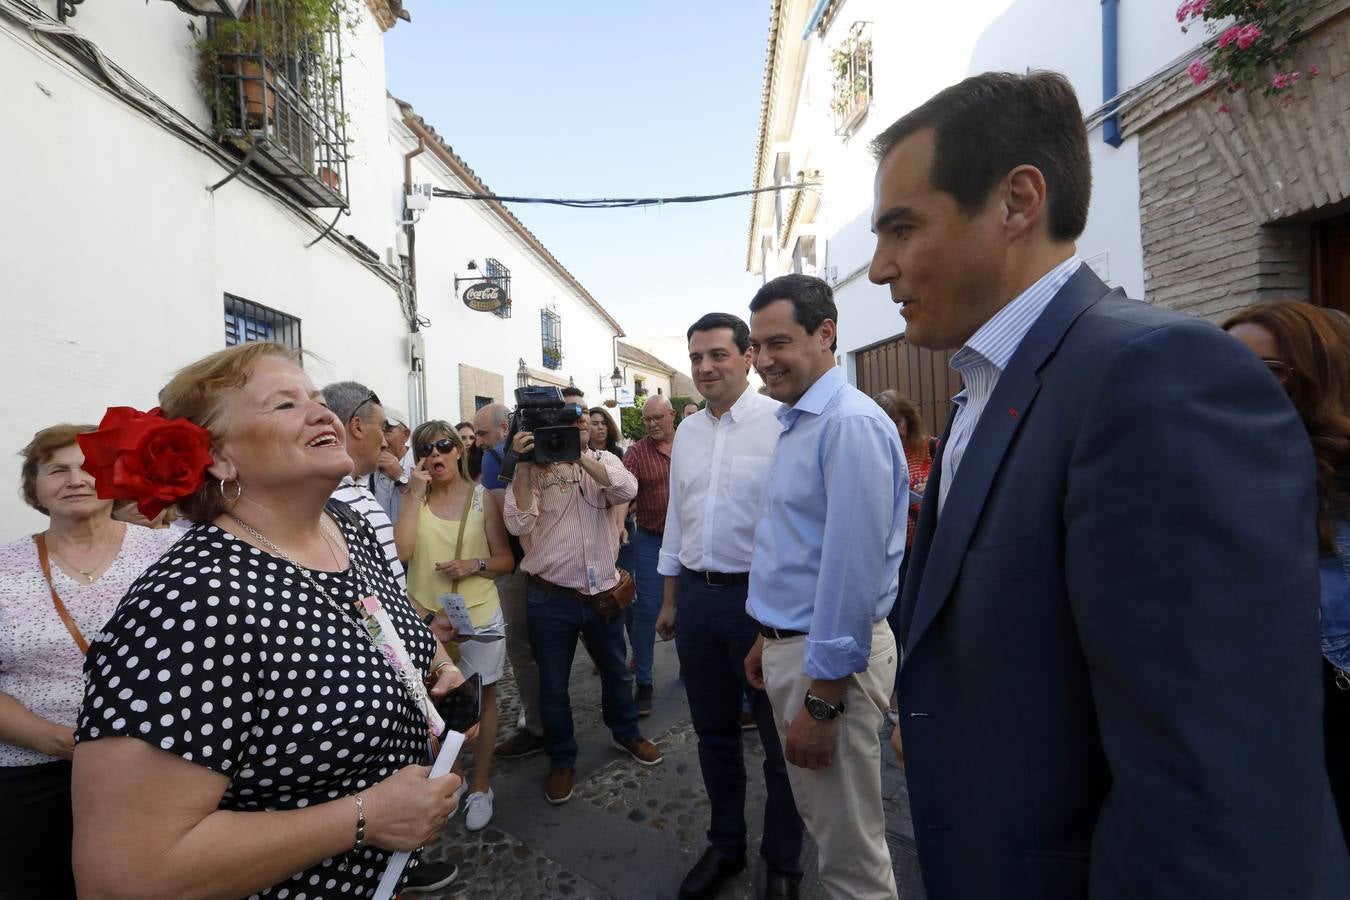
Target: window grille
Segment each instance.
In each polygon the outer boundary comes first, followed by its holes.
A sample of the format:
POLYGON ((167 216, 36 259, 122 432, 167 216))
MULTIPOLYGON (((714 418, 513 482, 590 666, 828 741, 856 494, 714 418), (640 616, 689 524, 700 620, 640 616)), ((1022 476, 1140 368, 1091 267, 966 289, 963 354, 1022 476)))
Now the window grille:
POLYGON ((493 258, 487 258, 484 262, 484 274, 487 280, 501 287, 506 302, 497 309, 493 310, 493 314, 501 318, 511 318, 511 304, 510 285, 511 277, 509 268, 493 258))
POLYGON ((230 347, 253 341, 275 341, 297 350, 302 348, 300 319, 259 304, 232 295, 226 294, 224 300, 225 346, 230 347))
POLYGON ((541 341, 542 359, 544 367, 556 370, 561 367, 563 356, 561 338, 561 318, 556 311, 544 308, 541 312, 541 341))
POLYGON ((833 83, 833 98, 831 103, 836 134, 844 136, 852 134, 865 117, 873 99, 872 46, 870 23, 858 22, 853 25, 846 39, 831 55, 833 83))
POLYGON ((216 133, 257 168, 297 197, 304 206, 315 208, 347 208, 347 126, 342 83, 341 29, 344 5, 334 0, 330 13, 312 2, 299 6, 279 0, 252 0, 240 20, 208 18, 204 37, 197 42, 202 53, 201 70, 216 133))

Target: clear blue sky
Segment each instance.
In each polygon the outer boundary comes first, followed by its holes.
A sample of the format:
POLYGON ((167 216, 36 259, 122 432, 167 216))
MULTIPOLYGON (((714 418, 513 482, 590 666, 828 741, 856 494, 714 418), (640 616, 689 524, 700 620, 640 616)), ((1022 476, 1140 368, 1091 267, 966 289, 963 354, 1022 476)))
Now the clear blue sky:
MULTIPOLYGON (((770 0, 697 0, 670 4, 628 0, 495 0, 408 0, 412 23, 401 23, 385 36, 390 92, 411 103, 496 194, 551 197, 664 196, 751 189, 770 0)), ((743 315, 760 280, 744 272, 750 201, 740 198, 701 204, 633 210, 580 210, 516 204, 511 209, 634 337, 680 334, 702 313, 719 309, 743 315)))

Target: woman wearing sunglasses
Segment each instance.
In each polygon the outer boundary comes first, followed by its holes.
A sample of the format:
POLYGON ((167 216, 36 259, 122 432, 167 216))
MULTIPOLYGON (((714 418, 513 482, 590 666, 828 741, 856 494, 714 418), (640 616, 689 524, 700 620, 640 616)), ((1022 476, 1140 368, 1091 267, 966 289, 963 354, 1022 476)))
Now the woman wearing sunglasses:
POLYGON ((499 500, 468 477, 464 444, 453 425, 436 419, 415 428, 412 437, 414 460, 409 494, 400 507, 394 538, 400 557, 407 560, 409 595, 422 607, 443 616, 441 598, 448 594, 460 597, 477 636, 491 639, 477 640, 451 631, 452 638, 460 642, 460 668, 466 678, 478 673, 482 683, 482 714, 474 751, 474 772, 465 802, 467 830, 479 831, 490 822, 493 812, 493 793, 488 783, 497 729, 495 684, 503 674, 505 658, 505 629, 494 579, 515 569, 499 500))

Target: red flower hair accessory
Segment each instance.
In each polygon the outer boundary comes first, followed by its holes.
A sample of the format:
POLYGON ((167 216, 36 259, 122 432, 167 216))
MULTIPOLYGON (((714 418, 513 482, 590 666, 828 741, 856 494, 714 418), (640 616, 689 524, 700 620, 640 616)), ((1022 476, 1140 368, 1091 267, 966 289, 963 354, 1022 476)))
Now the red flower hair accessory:
POLYGON ((130 407, 110 407, 96 431, 75 437, 85 456, 83 468, 94 477, 97 495, 102 499, 135 500, 141 514, 151 521, 167 507, 196 491, 206 481, 206 468, 213 462, 210 432, 184 418, 166 420, 158 407, 144 414, 130 407))

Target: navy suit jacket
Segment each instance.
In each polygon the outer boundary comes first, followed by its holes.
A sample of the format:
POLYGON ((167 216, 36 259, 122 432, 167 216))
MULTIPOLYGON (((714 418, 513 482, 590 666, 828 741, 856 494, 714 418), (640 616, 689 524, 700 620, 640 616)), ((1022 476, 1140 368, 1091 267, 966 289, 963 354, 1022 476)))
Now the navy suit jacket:
POLYGON ((940 518, 935 507, 943 475, 936 464, 928 483, 899 608, 905 654, 899 678, 899 706, 916 840, 929 900, 1162 900, 1329 900, 1350 898, 1350 864, 1335 816, 1323 763, 1314 466, 1307 434, 1278 384, 1253 353, 1211 324, 1127 299, 1082 266, 1051 302, 1004 370, 968 445, 940 518))

